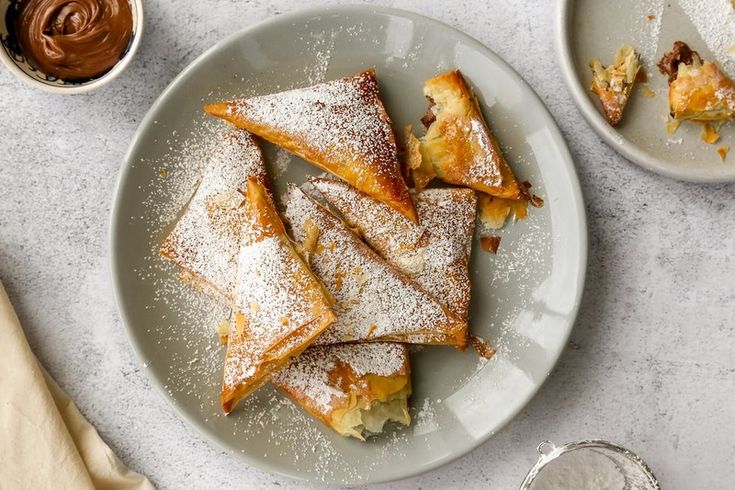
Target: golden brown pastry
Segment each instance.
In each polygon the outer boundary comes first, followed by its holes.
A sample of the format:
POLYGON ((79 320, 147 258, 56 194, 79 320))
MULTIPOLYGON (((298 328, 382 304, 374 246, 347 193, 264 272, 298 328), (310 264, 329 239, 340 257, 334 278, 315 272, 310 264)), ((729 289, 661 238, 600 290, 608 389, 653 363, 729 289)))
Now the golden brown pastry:
POLYGON ((233 307, 228 334, 221 402, 224 412, 229 413, 238 402, 267 381, 271 374, 287 364, 317 338, 336 318, 331 306, 332 298, 296 251, 286 232, 269 196, 261 183, 256 178, 249 178, 247 185, 246 198, 242 208, 241 244, 238 257, 238 271, 232 294, 233 307))
POLYGON ((371 434, 380 433, 388 420, 408 425, 410 421, 407 402, 411 392, 410 366, 407 346, 402 344, 376 342, 367 343, 313 346, 272 377, 273 383, 319 419, 343 436, 350 436, 363 440, 371 434))
POLYGON ((427 130, 425 136, 417 141, 410 127, 407 131, 408 162, 415 187, 419 190, 435 177, 449 183, 474 189, 498 197, 519 200, 529 199, 524 190, 514 175, 484 119, 477 100, 458 69, 440 75, 427 81, 423 91, 431 104, 422 121, 427 130))
POLYGON ((614 127, 620 122, 634 86, 640 69, 640 56, 633 47, 627 44, 622 44, 616 52, 613 64, 606 67, 596 57, 588 62, 592 72, 592 82, 590 90, 598 96, 606 119, 614 127))
POLYGON ((250 133, 236 128, 225 134, 210 156, 204 167, 199 185, 175 226, 160 247, 160 254, 183 268, 182 280, 200 287, 223 301, 228 302, 234 285, 241 224, 238 208, 242 202, 248 178, 252 176, 267 186, 268 179, 261 151, 250 133))
POLYGON ((374 70, 370 69, 351 76, 309 87, 247 99, 205 105, 205 111, 226 120, 294 153, 317 166, 338 176, 376 199, 389 205, 410 219, 416 222, 416 214, 405 183, 400 174, 395 139, 388 116, 379 97, 378 85, 374 70))
POLYGON ((468 268, 475 225, 477 198, 474 190, 462 188, 433 188, 414 193, 414 199, 420 224, 413 223, 389 207, 375 200, 346 183, 330 178, 310 178, 310 182, 341 215, 350 226, 358 230, 363 239, 388 262, 408 275, 426 290, 430 291, 461 319, 466 322, 470 297, 470 284, 468 268))
POLYGON ((467 322, 453 313, 406 275, 384 261, 338 218, 307 195, 299 188, 292 186, 289 193, 285 214, 295 241, 309 246, 302 246, 313 272, 321 279, 336 301, 335 308, 338 320, 317 340, 316 344, 329 344, 360 341, 393 341, 398 342, 453 345, 464 349, 467 343, 467 322))
POLYGON ((708 61, 703 61, 697 52, 692 50, 683 42, 677 40, 671 52, 665 54, 658 66, 661 72, 669 76, 669 97, 670 111, 675 121, 682 121, 686 120, 703 122, 724 121, 735 119, 735 83, 723 73, 715 63, 708 61))

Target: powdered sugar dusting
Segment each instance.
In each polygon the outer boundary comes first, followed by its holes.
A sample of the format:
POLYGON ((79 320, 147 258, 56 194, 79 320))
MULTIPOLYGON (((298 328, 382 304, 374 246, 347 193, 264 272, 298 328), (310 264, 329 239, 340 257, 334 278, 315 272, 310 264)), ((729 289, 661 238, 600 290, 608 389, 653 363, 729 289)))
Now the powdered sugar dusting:
POLYGON ((275 153, 275 158, 273 164, 274 169, 275 177, 281 176, 287 169, 292 159, 292 154, 286 150, 280 147, 277 147, 275 153))
POLYGON ((642 63, 644 67, 655 68, 656 57, 659 46, 659 40, 663 21, 665 0, 639 0, 634 2, 636 11, 635 20, 629 27, 629 43, 634 46, 641 56, 642 63))
POLYGON ((225 387, 233 388, 242 383, 253 382, 260 364, 267 360, 278 359, 294 350, 300 348, 327 325, 324 314, 329 311, 328 300, 322 293, 319 284, 294 250, 278 224, 265 220, 263 214, 276 213, 272 210, 260 210, 251 205, 248 212, 244 213, 243 234, 238 259, 237 279, 233 291, 233 315, 231 320, 225 369, 225 387))
POLYGON ((233 288, 240 224, 235 210, 243 199, 241 192, 248 176, 254 176, 264 181, 267 177, 260 150, 249 133, 235 129, 221 139, 205 165, 199 185, 184 213, 161 247, 162 253, 195 276, 199 280, 203 280, 224 295, 229 295, 233 288))
POLYGON ((288 199, 285 215, 291 226, 293 236, 300 243, 306 238, 304 223, 310 219, 319 230, 318 249, 311 257, 310 264, 316 275, 320 278, 336 300, 335 310, 338 319, 316 342, 324 344, 367 339, 395 339, 406 334, 436 335, 452 333, 464 327, 463 323, 451 317, 441 305, 429 296, 407 277, 394 270, 361 241, 337 218, 306 195, 298 188, 292 187, 288 199))
POLYGON ((439 428, 432 402, 429 398, 425 398, 421 407, 416 414, 414 418, 415 422, 414 427, 414 435, 422 435, 427 434, 436 430, 439 428))
POLYGON ((735 77, 735 56, 730 50, 735 44, 735 7, 731 0, 678 0, 678 2, 696 28, 708 47, 719 63, 731 76, 735 77))
POLYGON ((321 177, 308 180, 326 199, 333 206, 339 211, 350 226, 358 228, 365 239, 373 248, 387 260, 408 273, 422 269, 426 258, 420 253, 414 253, 426 239, 426 228, 417 225, 389 206, 370 197, 348 184, 330 177, 321 177))
POLYGON ((339 363, 349 367, 357 376, 364 376, 370 374, 387 377, 406 373, 408 360, 407 351, 403 345, 377 342, 362 344, 341 344, 325 346, 315 346, 310 348, 297 358, 286 368, 272 377, 275 384, 290 393, 295 393, 308 399, 311 406, 325 415, 335 408, 343 405, 350 399, 350 392, 342 389, 339 382, 332 377, 332 372, 339 363))
MULTIPOLYGON (((388 117, 379 98, 377 81, 372 71, 365 71, 352 76, 309 87, 237 101, 228 109, 234 117, 240 117, 267 128, 275 128, 300 140, 299 145, 308 149, 302 156, 311 161, 322 159, 328 160, 335 173, 342 176, 357 173, 356 181, 360 182, 370 174, 386 176, 399 176, 395 141, 388 117)), ((283 143, 289 150, 300 152, 296 145, 283 143)))
POLYGON ((415 224, 388 206, 377 201, 345 183, 332 179, 312 179, 312 183, 341 214, 350 225, 358 229, 365 240, 389 262, 410 276, 426 290, 430 291, 460 318, 466 319, 470 296, 468 265, 474 231, 477 199, 474 191, 468 189, 448 188, 427 189, 413 195, 420 224, 415 224))

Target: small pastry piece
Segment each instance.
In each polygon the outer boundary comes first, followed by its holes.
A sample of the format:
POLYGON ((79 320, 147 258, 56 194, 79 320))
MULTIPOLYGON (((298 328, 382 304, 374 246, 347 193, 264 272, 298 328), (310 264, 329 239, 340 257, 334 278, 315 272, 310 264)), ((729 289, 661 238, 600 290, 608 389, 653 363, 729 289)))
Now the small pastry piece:
POLYGON ((344 436, 350 436, 363 440, 371 434, 380 433, 388 420, 408 425, 410 421, 407 400, 411 393, 410 367, 407 347, 402 344, 376 342, 367 343, 313 346, 272 377, 273 383, 310 412, 314 416, 344 436))
POLYGON ((444 73, 425 82, 424 93, 431 104, 422 122, 427 129, 418 146, 411 130, 407 128, 407 147, 414 185, 419 190, 435 177, 449 183, 474 189, 494 196, 525 201, 528 197, 513 173, 483 117, 477 100, 459 70, 444 73), (417 146, 420 152, 420 158, 414 153, 417 146))
POLYGON ((336 318, 331 306, 332 300, 322 285, 295 250, 265 189, 254 177, 248 180, 245 203, 242 207, 242 227, 237 276, 233 293, 233 307, 228 334, 221 402, 224 412, 229 413, 238 402, 267 381, 271 373, 288 364, 291 358, 297 356, 323 332, 336 318))
POLYGON ((199 185, 180 218, 159 249, 161 255, 177 264, 185 271, 181 279, 201 287, 207 292, 226 302, 229 300, 234 284, 241 225, 238 208, 242 202, 247 180, 252 176, 267 186, 268 179, 266 169, 261 152, 252 135, 246 131, 235 129, 225 135, 205 164, 199 185))
POLYGON ((398 164, 396 143, 389 118, 379 97, 378 84, 374 70, 370 69, 351 76, 310 87, 247 99, 205 105, 205 110, 210 114, 224 119, 294 153, 317 166, 338 176, 374 198, 391 206, 415 222, 416 214, 398 164))
POLYGON ((430 291, 466 323, 470 298, 470 284, 468 268, 475 225, 477 199, 474 190, 459 188, 440 188, 426 189, 413 195, 419 219, 420 225, 415 224, 390 208, 345 183, 330 178, 311 178, 310 182, 342 216, 349 225, 357 229, 364 240, 388 262, 408 275, 426 290, 430 291))
POLYGON ((726 145, 718 147, 716 151, 722 161, 724 162, 730 149, 730 147, 726 145))
POLYGON ((484 251, 489 252, 496 255, 501 241, 501 237, 494 235, 492 236, 481 236, 480 239, 481 245, 484 251))
POLYGON ((339 219, 295 186, 290 187, 285 214, 295 240, 302 243, 317 229, 318 239, 309 260, 312 270, 323 282, 336 301, 335 306, 337 321, 317 340, 316 344, 329 344, 360 341, 391 341, 398 342, 453 345, 463 349, 467 343, 467 323, 452 313, 430 294, 407 276, 383 260, 339 219))
POLYGON ((723 73, 715 63, 708 61, 703 61, 697 52, 692 50, 683 42, 677 40, 671 52, 665 54, 658 66, 662 73, 669 76, 669 97, 670 111, 673 118, 678 121, 687 120, 704 122, 719 121, 727 121, 735 118, 735 83, 723 73))
POLYGON ((634 86, 640 69, 640 56, 633 47, 627 44, 622 44, 616 52, 613 64, 605 67, 601 64, 600 60, 596 58, 589 61, 589 65, 592 71, 592 82, 590 90, 596 94, 600 101, 606 118, 611 126, 615 126, 620 122, 634 86))

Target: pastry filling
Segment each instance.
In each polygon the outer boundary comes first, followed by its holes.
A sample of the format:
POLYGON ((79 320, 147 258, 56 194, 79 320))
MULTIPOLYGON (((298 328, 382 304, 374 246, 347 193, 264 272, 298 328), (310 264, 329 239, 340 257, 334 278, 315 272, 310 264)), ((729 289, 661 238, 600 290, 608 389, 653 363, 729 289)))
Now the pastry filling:
POLYGON ((363 440, 368 435, 381 433, 386 422, 392 421, 407 425, 411 424, 407 401, 411 391, 410 385, 406 384, 399 391, 385 395, 380 398, 372 400, 366 397, 352 393, 350 403, 347 408, 334 410, 331 415, 333 428, 343 436, 350 436, 363 440))

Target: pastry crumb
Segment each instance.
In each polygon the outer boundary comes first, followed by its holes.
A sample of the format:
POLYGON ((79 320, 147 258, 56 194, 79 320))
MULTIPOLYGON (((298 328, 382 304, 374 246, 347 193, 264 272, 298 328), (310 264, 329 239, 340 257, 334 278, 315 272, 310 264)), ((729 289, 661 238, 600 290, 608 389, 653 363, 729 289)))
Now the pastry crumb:
POLYGON ((675 134, 679 127, 682 121, 678 120, 672 120, 667 123, 666 128, 667 134, 671 135, 675 134))
POLYGON ((722 162, 723 161, 724 162, 731 147, 727 146, 720 146, 716 150, 722 162))
POLYGON ((484 236, 480 237, 481 245, 484 251, 494 253, 492 254, 497 254, 501 239, 501 237, 493 235, 494 236, 484 236))
MULTIPOLYGON (((470 343, 480 356, 486 360, 490 360, 494 355, 496 353, 496 349, 484 339, 470 334, 469 339, 470 343)), ((440 400, 437 401, 440 403, 440 400)))
POLYGON ((647 84, 643 84, 641 87, 641 91, 643 96, 650 98, 655 97, 656 93, 653 89, 650 88, 647 84))
POLYGON ((714 144, 720 139, 720 135, 716 127, 709 123, 704 123, 700 136, 702 141, 708 144, 714 144))
POLYGON ((220 345, 226 345, 228 340, 229 328, 229 320, 225 319, 216 325, 215 329, 220 341, 220 345))

